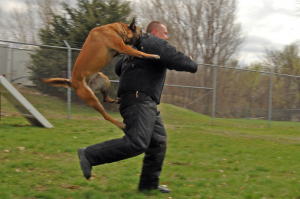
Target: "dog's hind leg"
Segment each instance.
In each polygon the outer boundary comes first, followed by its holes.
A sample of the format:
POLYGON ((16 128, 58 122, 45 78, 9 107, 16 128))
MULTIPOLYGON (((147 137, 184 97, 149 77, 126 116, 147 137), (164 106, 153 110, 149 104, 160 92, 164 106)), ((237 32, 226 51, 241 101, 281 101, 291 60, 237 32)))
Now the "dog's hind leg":
POLYGON ((113 103, 117 102, 116 101, 112 99, 108 96, 108 92, 104 91, 102 91, 102 98, 103 102, 113 103))
POLYGON ((117 126, 121 129, 123 129, 125 128, 125 124, 123 123, 121 123, 115 120, 109 116, 102 105, 92 91, 85 83, 85 81, 81 81, 83 82, 72 82, 72 86, 76 92, 78 96, 86 102, 92 107, 102 114, 105 119, 111 122, 117 126))
POLYGON ((103 102, 114 103, 118 103, 118 100, 111 99, 108 94, 111 86, 111 84, 107 76, 100 72, 92 78, 88 83, 88 85, 94 93, 98 92, 99 90, 102 94, 102 98, 103 102))
POLYGON ((120 99, 115 100, 110 98, 108 95, 108 91, 102 91, 102 96, 103 102, 113 103, 120 104, 120 99))

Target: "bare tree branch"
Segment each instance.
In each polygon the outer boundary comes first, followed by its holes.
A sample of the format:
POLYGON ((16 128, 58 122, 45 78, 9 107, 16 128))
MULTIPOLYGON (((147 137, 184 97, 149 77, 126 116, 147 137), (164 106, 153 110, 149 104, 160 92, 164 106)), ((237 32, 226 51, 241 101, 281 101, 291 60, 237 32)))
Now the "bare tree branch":
POLYGON ((27 25, 28 31, 27 29, 28 38, 29 42, 35 44, 39 43, 38 42, 38 32, 37 17, 36 12, 33 11, 36 9, 36 5, 34 1, 35 0, 26 0, 27 16, 26 15, 27 21, 27 25))
POLYGON ((296 8, 296 12, 297 12, 296 16, 300 17, 300 0, 295 0, 296 8))
POLYGON ((49 29, 51 28, 51 26, 50 24, 52 20, 52 16, 49 14, 52 13, 56 14, 60 12, 59 4, 59 0, 36 0, 36 2, 38 9, 38 15, 41 20, 40 19, 39 26, 40 28, 49 29))
POLYGON ((26 11, 24 8, 14 8, 11 13, 10 16, 12 23, 8 23, 10 24, 8 26, 13 37, 15 39, 22 42, 27 42, 27 27, 26 11))
POLYGON ((0 35, 4 37, 5 33, 9 39, 29 43, 35 44, 39 42, 38 35, 39 30, 46 27, 51 29, 50 23, 52 19, 52 15, 49 14, 52 13, 57 14, 61 12, 59 0, 26 0, 24 7, 15 7, 6 18, 3 16, 3 12, 4 11, 0 10, 0 22, 1 30, 0 35))
POLYGON ((176 46, 187 54, 192 55, 197 62, 212 63, 223 65, 230 59, 231 59, 241 46, 244 40, 241 31, 241 25, 236 23, 236 0, 182 0, 144 0, 139 2, 135 1, 134 6, 138 8, 136 14, 141 22, 144 26, 152 20, 157 20, 166 24, 170 34, 170 42, 176 46))
POLYGON ((4 20, 4 16, 2 8, 0 6, 0 37, 2 37, 3 39, 5 30, 4 20))

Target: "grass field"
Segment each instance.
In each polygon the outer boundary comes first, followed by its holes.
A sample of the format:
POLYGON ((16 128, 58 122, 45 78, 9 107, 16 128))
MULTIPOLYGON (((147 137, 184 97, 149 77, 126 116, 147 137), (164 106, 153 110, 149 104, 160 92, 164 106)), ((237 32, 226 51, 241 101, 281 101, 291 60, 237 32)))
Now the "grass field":
MULTIPOLYGON (((66 113, 60 109, 60 102, 52 103, 41 102, 36 104, 39 110, 48 117, 55 128, 47 129, 30 126, 24 118, 20 117, 6 101, 2 99, 2 108, 5 115, 0 122, 0 199, 26 198, 31 199, 35 198, 58 199, 64 198, 73 199, 89 198, 100 199, 130 198, 134 199, 155 198, 173 199, 212 198, 228 199, 235 198, 282 198, 291 199, 300 197, 300 124, 296 122, 272 122, 272 128, 267 128, 267 121, 259 120, 229 119, 215 119, 215 125, 210 124, 211 120, 209 117, 167 104, 159 105, 164 120, 168 135, 168 149, 161 177, 161 184, 165 185, 173 191, 169 194, 162 194, 156 191, 145 193, 136 192, 142 163, 143 155, 115 163, 98 166, 93 168, 93 178, 89 181, 84 179, 77 158, 77 148, 86 146, 110 139, 122 137, 123 133, 113 125, 105 121, 95 112, 91 110, 84 110, 80 113, 72 114, 72 120, 65 119, 66 113)), ((114 117, 121 121, 121 117, 117 114, 109 113, 114 117)))

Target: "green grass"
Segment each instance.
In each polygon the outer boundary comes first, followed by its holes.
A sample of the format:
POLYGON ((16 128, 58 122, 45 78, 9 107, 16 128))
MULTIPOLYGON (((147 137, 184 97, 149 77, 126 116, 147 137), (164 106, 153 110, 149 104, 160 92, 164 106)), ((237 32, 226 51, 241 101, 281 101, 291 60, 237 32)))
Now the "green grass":
MULTIPOLYGON (((46 106, 37 104, 41 113, 48 114, 48 110, 56 115, 48 120, 56 127, 54 129, 47 129, 30 126, 24 118, 14 115, 10 105, 4 99, 2 105, 8 117, 1 117, 0 126, 0 199, 27 198, 45 198, 49 199, 72 198, 108 199, 123 198, 129 199, 160 198, 186 199, 195 198, 247 198, 278 198, 295 199, 300 198, 300 122, 272 122, 272 128, 267 128, 267 121, 261 120, 227 119, 215 119, 215 125, 211 125, 211 118, 188 110, 165 104, 159 105, 168 135, 168 149, 161 177, 161 183, 166 185, 172 190, 172 194, 161 194, 155 191, 146 193, 137 193, 137 186, 142 163, 143 155, 114 163, 93 167, 94 178, 89 181, 85 180, 79 166, 76 149, 82 147, 123 136, 123 134, 117 127, 102 119, 100 115, 90 110, 82 110, 82 114, 75 115, 73 120, 62 119, 66 114, 61 110, 55 110, 60 104, 47 102, 46 106), (25 147, 24 151, 17 148, 25 147)), ((121 120, 120 115, 111 113, 113 117, 121 120)))
MULTIPOLYGON (((67 111, 67 102, 63 101, 59 98, 42 94, 34 89, 26 87, 22 87, 19 91, 39 112, 47 118, 55 118, 66 119, 68 118, 67 111)), ((98 112, 91 108, 87 104, 83 104, 80 106, 72 103, 71 108, 71 119, 82 119, 89 118, 89 120, 100 120, 104 121, 104 119, 100 116, 98 112)), ((1 111, 2 115, 7 116, 21 116, 13 106, 3 97, 2 98, 1 111)), ((107 111, 112 116, 121 119, 120 115, 114 112, 107 111)))

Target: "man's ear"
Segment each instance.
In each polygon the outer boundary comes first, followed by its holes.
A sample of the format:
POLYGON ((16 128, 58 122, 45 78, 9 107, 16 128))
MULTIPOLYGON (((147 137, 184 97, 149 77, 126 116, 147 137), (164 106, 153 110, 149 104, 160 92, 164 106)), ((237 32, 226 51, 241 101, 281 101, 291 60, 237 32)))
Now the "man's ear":
POLYGON ((152 33, 153 35, 157 36, 158 32, 158 29, 156 28, 154 29, 153 29, 152 33))
POLYGON ((135 31, 136 30, 135 19, 134 17, 129 27, 129 29, 132 29, 130 30, 135 31))

